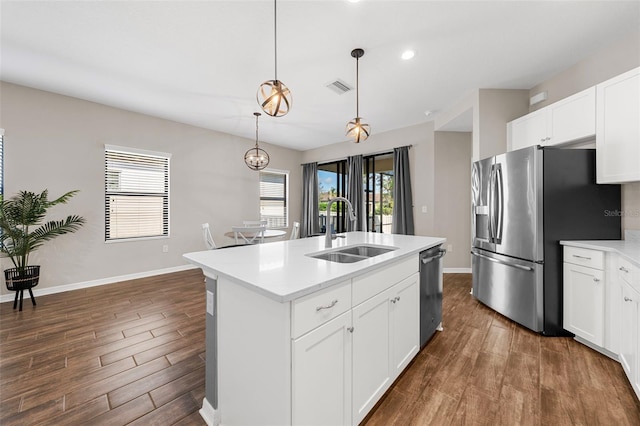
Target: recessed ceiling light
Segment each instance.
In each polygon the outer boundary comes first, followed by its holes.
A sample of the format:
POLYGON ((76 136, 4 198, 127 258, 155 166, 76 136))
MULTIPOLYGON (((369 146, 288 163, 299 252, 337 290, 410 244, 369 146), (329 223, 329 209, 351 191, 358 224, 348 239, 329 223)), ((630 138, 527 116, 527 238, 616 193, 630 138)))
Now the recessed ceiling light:
POLYGON ((402 53, 401 58, 404 60, 408 60, 414 57, 415 56, 415 52, 412 50, 407 50, 402 53))
POLYGON ((360 1, 361 0, 347 0, 351 3, 356 3, 360 1))

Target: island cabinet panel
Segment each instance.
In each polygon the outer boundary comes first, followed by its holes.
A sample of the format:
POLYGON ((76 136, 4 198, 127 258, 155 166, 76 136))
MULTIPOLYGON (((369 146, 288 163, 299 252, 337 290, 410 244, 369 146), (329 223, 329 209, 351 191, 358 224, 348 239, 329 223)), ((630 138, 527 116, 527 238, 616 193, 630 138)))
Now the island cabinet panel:
POLYGON ((346 312, 293 342, 292 369, 292 419, 294 425, 351 425, 351 381, 352 373, 351 312, 346 312))
POLYGON ((293 330, 292 337, 298 337, 331 319, 351 309, 351 281, 349 280, 329 288, 293 301, 293 330))
POLYGON ((391 369, 390 346, 392 339, 390 327, 390 320, 391 300, 394 295, 393 289, 389 289, 353 308, 353 424, 357 424, 361 421, 389 387, 393 381, 391 369))
POLYGON ((419 275, 415 274, 395 286, 395 290, 392 296, 393 301, 391 308, 391 334, 393 341, 391 346, 392 350, 392 370, 395 378, 399 375, 419 351, 420 316, 419 295, 419 275))
POLYGON ((220 277, 218 281, 217 309, 218 327, 218 372, 207 372, 207 374, 218 374, 218 399, 222 425, 291 425, 291 312, 290 303, 283 303, 275 301, 247 288, 231 279, 220 277))
POLYGON ((384 269, 378 269, 353 279, 353 304, 356 305, 368 299, 414 273, 418 272, 419 268, 419 261, 417 256, 413 256, 409 258, 395 263, 384 269))

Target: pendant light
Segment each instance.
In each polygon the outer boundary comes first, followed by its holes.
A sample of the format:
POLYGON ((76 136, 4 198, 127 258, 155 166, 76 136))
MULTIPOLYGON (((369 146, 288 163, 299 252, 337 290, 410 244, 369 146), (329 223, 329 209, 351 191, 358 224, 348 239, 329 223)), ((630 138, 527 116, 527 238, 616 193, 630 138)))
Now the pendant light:
POLYGON ((255 146, 247 151, 244 156, 244 160, 247 166, 251 169, 257 171, 264 169, 269 163, 270 159, 268 153, 259 147, 258 140, 258 118, 262 114, 258 112, 254 112, 254 116, 256 117, 256 139, 255 146))
POLYGON ((359 115, 359 70, 358 68, 359 60, 364 54, 364 49, 357 48, 351 52, 351 56, 356 58, 356 117, 347 124, 346 131, 346 135, 354 140, 355 144, 367 139, 371 133, 370 126, 362 121, 362 119, 359 115))
POLYGON ((263 82, 260 86, 256 95, 258 103, 264 112, 271 116, 278 117, 286 115, 289 111, 292 105, 292 97, 289 89, 282 81, 278 80, 277 75, 277 15, 276 0, 274 0, 274 43, 275 71, 274 79, 263 82))

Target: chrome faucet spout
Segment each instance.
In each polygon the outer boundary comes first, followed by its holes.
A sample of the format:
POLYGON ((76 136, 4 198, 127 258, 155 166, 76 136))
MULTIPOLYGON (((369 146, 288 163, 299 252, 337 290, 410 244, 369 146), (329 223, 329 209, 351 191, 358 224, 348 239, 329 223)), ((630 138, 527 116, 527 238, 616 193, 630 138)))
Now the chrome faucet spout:
POLYGON ((339 201, 343 201, 347 205, 350 221, 355 225, 357 218, 354 212, 353 207, 349 200, 343 197, 336 197, 329 200, 327 204, 327 208, 326 215, 327 219, 325 227, 325 248, 332 248, 332 238, 336 238, 331 236, 331 228, 329 222, 331 205, 335 202, 339 201))

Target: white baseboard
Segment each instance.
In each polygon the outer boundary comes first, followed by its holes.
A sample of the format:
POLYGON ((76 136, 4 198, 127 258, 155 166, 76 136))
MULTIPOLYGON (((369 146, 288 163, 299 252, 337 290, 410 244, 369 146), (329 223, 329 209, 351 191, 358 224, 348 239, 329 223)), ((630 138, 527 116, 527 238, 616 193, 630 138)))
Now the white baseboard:
MULTIPOLYGON (((34 296, 40 296, 87 288, 109 284, 136 279, 183 271, 198 268, 193 265, 182 265, 179 266, 149 271, 118 276, 82 282, 63 285, 40 289, 39 287, 34 288, 34 296)), ((15 297, 15 293, 11 292, 11 293, 0 296, 0 303, 13 301, 15 297)))
POLYGON ((209 426, 216 426, 220 425, 220 412, 214 409, 208 402, 205 397, 203 400, 203 405, 199 412, 201 416, 207 424, 209 426))
POLYGON ((443 273, 472 273, 472 269, 470 268, 444 268, 443 271, 443 273))

